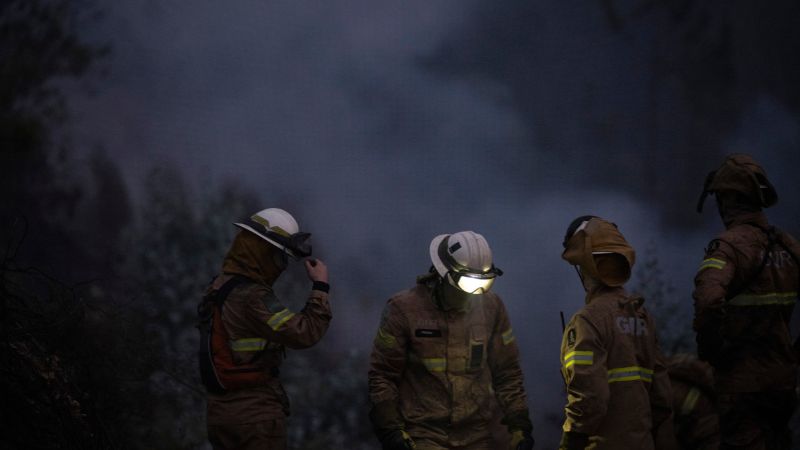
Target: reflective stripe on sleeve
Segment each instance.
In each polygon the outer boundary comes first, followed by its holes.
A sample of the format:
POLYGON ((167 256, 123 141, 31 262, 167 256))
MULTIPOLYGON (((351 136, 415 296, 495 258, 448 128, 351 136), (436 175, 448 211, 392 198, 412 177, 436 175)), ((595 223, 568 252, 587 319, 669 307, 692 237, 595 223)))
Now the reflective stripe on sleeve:
POLYGON ((445 372, 447 363, 446 358, 421 358, 420 360, 425 367, 431 372, 445 372))
POLYGON ((375 338, 374 342, 377 347, 384 348, 393 348, 397 343, 396 338, 390 334, 381 327, 379 327, 378 332, 375 338))
POLYGON ((611 383, 617 382, 636 381, 652 382, 653 370, 637 366, 619 368, 608 370, 608 382, 611 383))
POLYGON ((709 268, 719 269, 723 269, 727 262, 723 260, 715 258, 708 258, 703 260, 698 270, 698 272, 702 271, 709 268))
POLYGON ((271 317, 267 322, 269 327, 276 331, 286 322, 292 318, 295 314, 291 312, 288 308, 284 308, 284 309, 278 312, 271 317))
POLYGON ((514 341, 515 340, 515 336, 513 335, 513 331, 510 327, 508 330, 503 333, 502 334, 502 339, 503 345, 507 345, 514 341))
POLYGON ((788 292, 782 293, 772 292, 774 293, 758 294, 740 294, 728 301, 728 305, 741 306, 753 306, 776 305, 794 305, 797 300, 797 292, 788 292))
POLYGON ((567 368, 571 367, 573 365, 593 365, 593 351, 573 351, 564 355, 564 367, 567 368))
POLYGON ((270 226, 270 222, 266 219, 262 217, 257 214, 250 217, 251 220, 264 226, 269 230, 277 233, 285 237, 290 237, 290 233, 278 226, 270 226))
POLYGON ((244 352, 250 352, 261 351, 266 347, 267 343, 266 339, 258 338, 243 338, 245 339, 232 340, 230 343, 231 348, 233 351, 244 352))
POLYGON ((681 408, 680 415, 687 415, 691 413, 694 409, 699 399, 701 393, 699 389, 695 387, 692 387, 687 394, 684 400, 681 408))

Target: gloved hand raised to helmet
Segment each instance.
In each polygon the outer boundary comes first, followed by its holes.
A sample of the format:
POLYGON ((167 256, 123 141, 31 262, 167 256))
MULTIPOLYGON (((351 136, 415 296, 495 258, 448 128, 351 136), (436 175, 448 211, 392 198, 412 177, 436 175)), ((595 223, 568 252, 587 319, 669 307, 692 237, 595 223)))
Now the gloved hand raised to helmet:
POLYGON ((312 258, 304 261, 304 265, 309 279, 313 282, 321 282, 328 283, 328 270, 326 265, 319 259, 312 258))

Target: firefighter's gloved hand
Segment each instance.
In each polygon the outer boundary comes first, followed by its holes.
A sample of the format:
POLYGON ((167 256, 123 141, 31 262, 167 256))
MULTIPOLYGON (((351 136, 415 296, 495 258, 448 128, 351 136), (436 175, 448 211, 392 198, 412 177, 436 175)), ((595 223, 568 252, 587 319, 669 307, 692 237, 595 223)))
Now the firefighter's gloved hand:
POLYGON ((502 421, 507 427, 512 439, 509 450, 529 450, 533 448, 534 442, 532 435, 533 426, 530 420, 528 409, 507 412, 502 421))
POLYGON ((571 431, 565 431, 562 436, 559 446, 559 450, 584 450, 588 446, 589 442, 589 437, 587 434, 571 431))
POLYGON ((531 434, 527 432, 520 430, 515 430, 511 435, 511 441, 510 445, 509 450, 532 450, 534 447, 534 440, 531 434))
POLYGON ((401 416, 397 408, 396 401, 387 400, 374 405, 369 414, 370 419, 375 429, 377 435, 382 445, 382 450, 414 450, 416 446, 413 440, 403 428, 404 424, 401 416))
POLYGON ((386 435, 381 442, 383 450, 412 450, 416 449, 416 445, 409 435, 403 430, 395 430, 386 435))
POLYGON ((328 270, 326 265, 319 259, 309 259, 304 261, 304 265, 309 279, 313 282, 317 282, 328 283, 328 270))

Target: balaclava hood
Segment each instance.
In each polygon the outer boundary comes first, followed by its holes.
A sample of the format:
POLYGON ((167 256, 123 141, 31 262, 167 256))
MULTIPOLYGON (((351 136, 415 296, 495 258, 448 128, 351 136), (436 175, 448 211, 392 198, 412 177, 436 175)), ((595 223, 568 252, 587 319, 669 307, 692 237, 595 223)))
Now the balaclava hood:
POLYGON ((274 262, 273 253, 282 251, 247 230, 241 230, 236 236, 224 260, 222 269, 224 273, 242 275, 260 284, 272 286, 282 271, 274 262))

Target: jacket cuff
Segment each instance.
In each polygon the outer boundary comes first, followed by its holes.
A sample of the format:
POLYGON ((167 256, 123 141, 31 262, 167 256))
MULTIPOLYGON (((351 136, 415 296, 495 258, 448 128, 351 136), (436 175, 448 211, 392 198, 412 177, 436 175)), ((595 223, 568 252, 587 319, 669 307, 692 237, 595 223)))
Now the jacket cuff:
POLYGON ((329 283, 320 281, 314 281, 312 286, 312 290, 316 290, 321 291, 327 293, 329 292, 330 287, 329 283))
POLYGON ((369 418, 373 425, 374 430, 379 440, 383 441, 385 437, 395 431, 404 429, 404 422, 398 410, 396 402, 391 400, 387 400, 376 404, 375 403, 369 413, 369 418))
POLYGON ((559 446, 559 450, 584 450, 589 444, 589 436, 583 433, 572 431, 563 431, 561 439, 559 446))
POLYGON ((520 411, 508 412, 501 422, 506 425, 509 433, 513 433, 515 431, 522 431, 528 433, 532 433, 533 428, 532 423, 529 417, 529 411, 526 409, 520 411))

